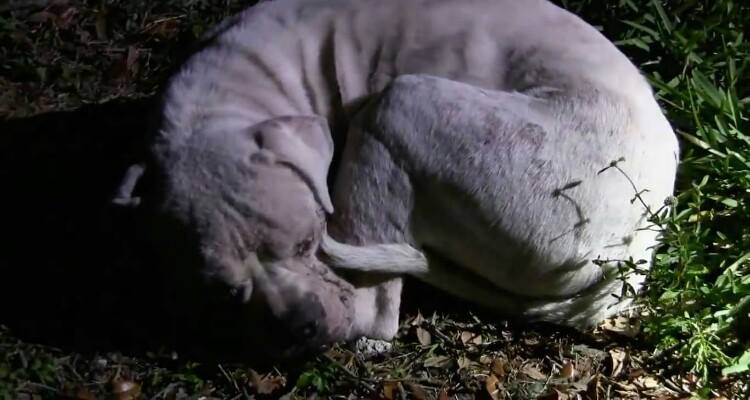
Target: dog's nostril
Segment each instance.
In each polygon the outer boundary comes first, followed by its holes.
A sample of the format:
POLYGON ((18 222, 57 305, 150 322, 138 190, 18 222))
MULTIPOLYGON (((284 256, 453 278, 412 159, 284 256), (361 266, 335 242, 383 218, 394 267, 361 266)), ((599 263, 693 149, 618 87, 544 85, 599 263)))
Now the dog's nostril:
POLYGON ((316 321, 311 321, 302 326, 302 327, 300 331, 300 335, 302 339, 310 339, 317 335, 318 329, 318 322, 316 321))
POLYGON ((263 148, 264 146, 264 140, 262 132, 258 131, 254 136, 253 134, 253 138, 256 144, 259 148, 263 148))

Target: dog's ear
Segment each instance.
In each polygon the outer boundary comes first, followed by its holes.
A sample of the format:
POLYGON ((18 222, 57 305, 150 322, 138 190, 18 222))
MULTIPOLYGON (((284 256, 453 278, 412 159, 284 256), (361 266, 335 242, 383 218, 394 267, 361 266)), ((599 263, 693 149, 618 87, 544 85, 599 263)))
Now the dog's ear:
POLYGON ((297 172, 309 186, 326 212, 333 213, 333 208, 327 185, 327 176, 333 153, 333 142, 326 120, 320 117, 310 116, 284 116, 262 122, 252 127, 250 132, 258 147, 269 151, 275 155, 276 162, 285 164, 297 172))

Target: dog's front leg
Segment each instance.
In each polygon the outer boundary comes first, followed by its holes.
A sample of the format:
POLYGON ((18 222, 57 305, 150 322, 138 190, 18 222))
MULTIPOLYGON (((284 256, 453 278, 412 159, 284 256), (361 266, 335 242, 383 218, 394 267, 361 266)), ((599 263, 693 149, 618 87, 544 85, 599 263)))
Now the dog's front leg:
MULTIPOLYGON (((336 250, 386 243, 412 243, 407 228, 413 197, 408 177, 398 166, 389 152, 360 122, 364 118, 356 116, 349 129, 346 146, 332 193, 335 212, 328 220, 328 235, 341 244, 336 250)), ((357 271, 341 271, 356 286, 355 305, 355 330, 359 335, 374 339, 391 340, 397 332, 402 285, 402 278, 395 273, 363 270, 357 271)), ((393 252, 387 246, 373 247, 374 251, 366 254, 352 254, 368 258, 360 261, 366 264, 387 263, 393 252), (379 258, 378 250, 386 259, 379 258)), ((415 261, 413 267, 419 269, 421 253, 411 248, 412 252, 400 254, 415 261)), ((324 242, 322 256, 326 261, 326 244, 324 242)), ((351 261, 346 254, 337 254, 351 261)))

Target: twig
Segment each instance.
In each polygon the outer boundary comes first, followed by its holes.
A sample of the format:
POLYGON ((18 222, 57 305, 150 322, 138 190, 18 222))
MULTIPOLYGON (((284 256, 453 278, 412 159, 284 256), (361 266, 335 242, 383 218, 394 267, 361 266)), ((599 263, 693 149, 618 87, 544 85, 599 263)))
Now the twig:
POLYGON ((346 377, 359 385, 363 386, 366 389, 371 393, 375 392, 374 383, 373 381, 367 378, 361 377, 355 374, 354 373, 327 354, 323 354, 323 356, 327 361, 341 370, 345 373, 346 377))

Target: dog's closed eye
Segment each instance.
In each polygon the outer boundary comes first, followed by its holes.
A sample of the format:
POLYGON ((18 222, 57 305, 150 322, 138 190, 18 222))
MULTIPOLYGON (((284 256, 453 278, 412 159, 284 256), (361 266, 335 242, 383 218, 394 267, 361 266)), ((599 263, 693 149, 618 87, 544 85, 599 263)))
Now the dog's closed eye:
POLYGON ((295 247, 295 255, 298 256, 303 256, 308 255, 311 253, 313 242, 313 237, 309 237, 298 243, 295 247))

